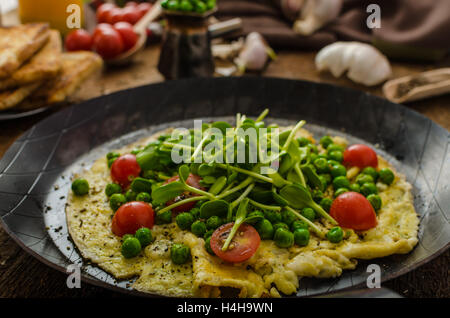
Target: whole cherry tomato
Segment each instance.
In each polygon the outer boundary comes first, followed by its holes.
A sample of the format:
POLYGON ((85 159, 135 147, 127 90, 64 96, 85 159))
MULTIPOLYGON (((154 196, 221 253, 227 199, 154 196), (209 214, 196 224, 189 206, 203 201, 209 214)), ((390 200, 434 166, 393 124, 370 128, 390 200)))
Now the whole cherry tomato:
POLYGON ((112 25, 111 25, 107 23, 99 23, 95 28, 92 35, 92 40, 94 41, 97 36, 99 36, 102 32, 106 30, 107 31, 113 29, 112 25))
POLYGON ((138 3, 134 1, 130 1, 126 3, 125 6, 126 7, 137 7, 138 5, 138 3))
POLYGON ((357 230, 367 230, 376 226, 377 222, 375 211, 369 201, 362 195, 356 192, 345 192, 337 197, 333 202, 330 209, 330 214, 342 227, 357 230))
POLYGON ((352 167, 355 166, 362 168, 369 166, 376 168, 378 165, 378 161, 377 156, 374 150, 366 145, 360 144, 354 144, 349 147, 344 151, 343 158, 344 165, 352 167))
MULTIPOLYGON (((187 184, 193 187, 198 189, 205 190, 199 183, 202 178, 196 175, 190 174, 186 181, 187 184)), ((190 210, 194 207, 196 202, 189 202, 187 203, 179 206, 172 209, 173 212, 178 213, 182 212, 186 212, 190 210)), ((168 206, 182 200, 196 195, 189 192, 184 192, 186 193, 183 193, 179 196, 171 200, 166 203, 166 206, 168 206)), ((179 176, 174 176, 166 181, 165 184, 180 180, 179 179, 179 176)))
POLYGON ((96 13, 97 22, 100 23, 104 23, 108 22, 109 17, 112 9, 116 8, 117 7, 113 4, 109 3, 105 3, 105 4, 100 5, 97 10, 96 13))
POLYGON ((126 234, 132 234, 134 235, 137 230, 143 227, 149 228, 151 229, 153 227, 155 214, 151 206, 147 203, 140 201, 133 201, 121 205, 114 215, 111 226, 112 232, 116 235, 121 237, 126 234))
POLYGON ((65 47, 67 51, 89 50, 91 50, 92 44, 92 37, 86 30, 82 29, 78 29, 78 30, 73 31, 68 34, 65 40, 65 47))
POLYGON ((136 43, 138 39, 138 35, 134 32, 133 27, 130 23, 126 22, 119 22, 115 24, 114 23, 114 28, 119 32, 122 38, 124 45, 124 50, 126 51, 133 47, 136 43))
POLYGON ((222 248, 234 224, 233 222, 223 225, 216 230, 215 230, 211 237, 210 244, 211 248, 218 257, 227 262, 236 263, 245 261, 254 255, 260 244, 260 236, 253 226, 243 223, 239 228, 226 251, 222 251, 222 248))
POLYGON ((137 7, 136 7, 128 6, 130 7, 125 7, 123 10, 123 21, 127 22, 133 25, 137 22, 138 22, 141 17, 140 13, 137 7))
POLYGON ((121 156, 115 160, 111 167, 111 177, 113 181, 119 184, 124 187, 128 186, 134 178, 138 177, 141 171, 139 164, 137 163, 136 156, 132 154, 126 154, 121 156))
POLYGON ((116 23, 124 20, 124 9, 120 8, 115 8, 111 10, 109 16, 108 14, 108 18, 107 23, 112 24, 112 25, 116 23))
POLYGON ((145 15, 152 7, 152 5, 151 4, 147 2, 142 2, 144 3, 140 3, 137 7, 141 16, 141 17, 145 15))

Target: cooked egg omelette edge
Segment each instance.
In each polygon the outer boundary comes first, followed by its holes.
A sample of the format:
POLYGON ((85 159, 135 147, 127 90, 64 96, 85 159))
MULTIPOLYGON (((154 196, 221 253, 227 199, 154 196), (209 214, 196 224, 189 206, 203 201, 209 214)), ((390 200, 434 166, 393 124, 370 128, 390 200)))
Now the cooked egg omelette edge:
MULTIPOLYGON (((367 231, 357 233, 351 230, 346 230, 346 239, 339 243, 335 244, 312 235, 307 247, 294 246, 288 249, 278 248, 272 240, 262 241, 254 256, 247 261, 239 264, 229 264, 207 253, 204 247, 204 240, 189 232, 180 230, 176 224, 155 225, 152 230, 155 241, 144 249, 140 255, 131 259, 125 259, 121 254, 121 239, 111 232, 111 221, 114 213, 109 206, 104 190, 107 184, 112 182, 105 157, 98 159, 91 168, 78 176, 86 179, 90 185, 89 195, 77 197, 70 190, 66 212, 67 222, 70 235, 83 257, 95 263, 118 279, 138 277, 132 288, 141 291, 165 296, 186 297, 221 297, 222 287, 233 288, 239 297, 278 297, 282 294, 290 295, 296 292, 299 287, 299 278, 304 277, 328 278, 340 276, 343 270, 350 270, 356 267, 358 259, 369 259, 410 252, 418 242, 417 236, 419 220, 414 209, 410 183, 379 155, 379 168, 389 167, 395 174, 395 179, 392 185, 377 184, 383 205, 378 214, 378 226, 367 231), (191 248, 192 262, 182 265, 172 264, 170 257, 170 246, 175 243, 184 243, 191 248)), ((119 153, 126 153, 139 146, 143 146, 165 133, 170 133, 170 128, 118 150, 119 153)), ((347 141, 340 137, 335 137, 333 142, 346 145, 347 141)), ((312 135, 303 129, 298 134, 312 139, 312 135)), ((322 228, 331 228, 330 224, 315 223, 322 228)), ((352 178, 359 172, 350 170, 348 177, 352 178)))

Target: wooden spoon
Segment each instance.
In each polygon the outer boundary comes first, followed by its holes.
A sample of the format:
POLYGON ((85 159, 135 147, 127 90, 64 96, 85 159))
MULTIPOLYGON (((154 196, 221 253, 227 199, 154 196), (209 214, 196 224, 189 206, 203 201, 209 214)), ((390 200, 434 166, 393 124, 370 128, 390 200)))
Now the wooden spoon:
POLYGON ((398 78, 385 83, 383 87, 383 93, 388 100, 398 103, 403 103, 413 101, 443 94, 450 93, 450 68, 443 68, 425 72, 415 75, 398 78))
POLYGON ((134 55, 144 47, 147 40, 147 27, 151 22, 155 20, 161 15, 162 11, 161 4, 162 0, 158 0, 146 14, 133 26, 134 32, 138 35, 138 39, 136 43, 132 48, 116 57, 112 59, 106 60, 106 63, 113 65, 122 65, 130 62, 134 55))

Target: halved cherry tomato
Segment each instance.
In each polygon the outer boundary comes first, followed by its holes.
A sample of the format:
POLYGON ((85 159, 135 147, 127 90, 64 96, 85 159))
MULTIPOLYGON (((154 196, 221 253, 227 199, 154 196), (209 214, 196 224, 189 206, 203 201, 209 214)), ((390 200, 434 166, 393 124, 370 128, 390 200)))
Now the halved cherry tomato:
POLYGON ((113 181, 119 184, 124 187, 128 186, 135 177, 139 176, 141 169, 138 163, 137 164, 136 156, 132 154, 126 154, 121 156, 115 160, 111 167, 111 177, 113 181))
POLYGON ((118 236, 122 236, 126 234, 135 234, 136 230, 143 227, 152 228, 154 224, 154 211, 151 206, 147 203, 139 201, 132 201, 120 206, 114 215, 112 222, 111 228, 113 233, 118 236))
POLYGON ((113 4, 109 3, 105 3, 98 7, 96 14, 97 22, 100 23, 106 23, 108 20, 112 9, 116 8, 117 7, 113 4))
POLYGON ((247 260, 254 255, 260 244, 260 237, 255 228, 248 224, 243 223, 239 228, 226 251, 222 251, 222 248, 234 224, 233 222, 221 226, 213 233, 210 241, 210 245, 215 254, 224 261, 234 263, 242 262, 247 260))
POLYGON ((345 192, 337 197, 333 202, 330 209, 330 214, 342 227, 357 230, 367 230, 376 226, 377 224, 376 214, 370 202, 362 195, 356 192, 345 192))
POLYGON ((130 7, 125 7, 123 10, 123 21, 127 22, 133 25, 140 20, 141 16, 142 17, 139 10, 135 7, 129 6, 130 7))
POLYGON ((378 165, 378 161, 377 156, 374 150, 366 145, 360 144, 356 144, 350 146, 344 151, 343 158, 344 165, 352 167, 355 166, 360 168, 364 168, 370 166, 376 168, 378 165))
MULTIPOLYGON (((191 174, 189 174, 189 176, 186 181, 187 184, 193 187, 198 189, 205 190, 199 183, 202 178, 197 175, 191 174)), ((196 202, 190 202, 179 206, 172 209, 172 211, 176 213, 185 212, 189 211, 195 206, 196 202)), ((196 196, 197 195, 189 192, 185 192, 179 196, 167 202, 166 205, 167 206, 187 198, 194 196, 196 196)), ((179 179, 179 176, 174 176, 166 181, 165 184, 180 180, 179 179)))
POLYGON ((114 29, 116 29, 120 34, 124 43, 124 50, 126 51, 133 47, 136 43, 138 39, 138 37, 136 33, 135 33, 131 24, 127 22, 119 22, 115 24, 114 25, 114 29))
POLYGON ((67 51, 89 50, 91 50, 92 44, 92 37, 87 31, 82 29, 78 29, 78 30, 73 31, 68 34, 65 40, 65 47, 67 51))

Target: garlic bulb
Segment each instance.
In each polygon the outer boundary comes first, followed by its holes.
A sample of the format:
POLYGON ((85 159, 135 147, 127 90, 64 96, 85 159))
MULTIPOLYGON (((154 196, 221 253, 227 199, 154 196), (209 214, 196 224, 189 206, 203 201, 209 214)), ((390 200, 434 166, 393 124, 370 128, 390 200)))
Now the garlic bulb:
POLYGON ((244 72, 245 70, 258 71, 262 69, 266 64, 269 57, 273 59, 275 55, 274 51, 270 48, 264 39, 260 34, 256 32, 252 32, 247 36, 242 50, 239 55, 235 60, 235 62, 241 72, 244 72))
POLYGON ((315 61, 316 66, 319 71, 329 70, 335 77, 340 77, 343 73, 347 71, 347 76, 355 82, 370 86, 380 84, 390 77, 391 73, 391 68, 388 59, 379 51, 374 47, 368 44, 357 42, 336 42, 321 49, 316 56, 315 61))
POLYGON ((295 22, 293 27, 294 31, 302 35, 310 35, 328 23, 336 18, 339 14, 342 7, 343 0, 307 0, 303 6, 301 10, 301 18, 295 22))

